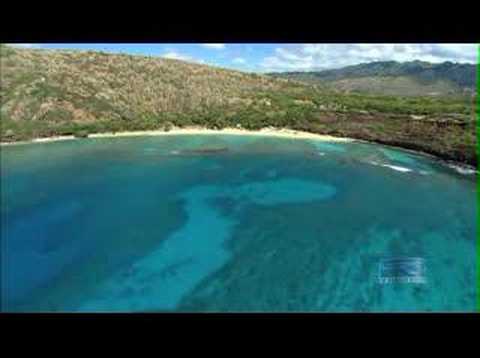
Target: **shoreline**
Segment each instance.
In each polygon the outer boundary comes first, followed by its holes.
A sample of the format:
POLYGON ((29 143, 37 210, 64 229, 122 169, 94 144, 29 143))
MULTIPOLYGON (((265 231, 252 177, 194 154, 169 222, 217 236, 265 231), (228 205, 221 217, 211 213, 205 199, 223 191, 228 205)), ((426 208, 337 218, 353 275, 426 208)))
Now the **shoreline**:
POLYGON ((265 137, 270 137, 308 139, 333 142, 355 142, 382 145, 396 149, 400 149, 415 154, 427 156, 434 160, 439 160, 449 166, 456 166, 477 172, 477 168, 473 165, 444 158, 427 152, 415 150, 400 146, 359 139, 344 137, 339 137, 289 129, 281 128, 268 127, 257 130, 249 130, 242 128, 235 128, 211 129, 200 127, 175 127, 168 131, 162 129, 154 130, 113 132, 95 133, 90 134, 85 138, 77 137, 71 135, 36 138, 27 141, 5 142, 0 142, 0 147, 41 143, 47 143, 70 140, 75 140, 93 138, 137 137, 144 136, 163 136, 186 135, 212 135, 216 134, 233 135, 241 135, 265 137))
MULTIPOLYGON (((123 137, 146 136, 193 135, 210 135, 215 134, 238 135, 247 135, 271 137, 296 138, 307 139, 313 139, 336 142, 352 142, 357 140, 352 138, 338 137, 288 129, 270 128, 269 127, 258 130, 249 130, 238 128, 210 129, 199 127, 187 127, 185 128, 174 128, 168 131, 162 130, 131 131, 96 133, 89 134, 87 138, 106 138, 123 137)), ((0 142, 0 146, 21 145, 25 144, 44 143, 78 139, 85 139, 70 135, 65 136, 59 136, 36 138, 24 141, 8 142, 0 142)))
POLYGON ((79 139, 71 135, 67 136, 54 136, 50 137, 36 138, 29 140, 18 141, 8 142, 0 142, 0 146, 7 146, 22 145, 40 143, 44 143, 60 141, 64 140, 79 139))

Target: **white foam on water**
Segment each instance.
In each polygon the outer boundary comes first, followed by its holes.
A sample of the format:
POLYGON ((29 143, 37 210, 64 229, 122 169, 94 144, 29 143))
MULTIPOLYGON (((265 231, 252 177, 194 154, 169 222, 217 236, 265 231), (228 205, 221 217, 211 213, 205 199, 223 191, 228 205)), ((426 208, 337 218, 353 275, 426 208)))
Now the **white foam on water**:
POLYGON ((471 175, 476 173, 476 170, 473 168, 471 168, 464 166, 453 164, 448 164, 448 166, 456 171, 461 174, 466 175, 471 175))
POLYGON ((412 172, 413 170, 409 168, 398 166, 387 164, 379 163, 375 161, 369 161, 370 164, 377 166, 387 167, 394 170, 401 172, 412 172))
POLYGON ((382 166, 390 168, 397 171, 404 172, 412 172, 412 170, 408 168, 399 166, 384 164, 382 166))

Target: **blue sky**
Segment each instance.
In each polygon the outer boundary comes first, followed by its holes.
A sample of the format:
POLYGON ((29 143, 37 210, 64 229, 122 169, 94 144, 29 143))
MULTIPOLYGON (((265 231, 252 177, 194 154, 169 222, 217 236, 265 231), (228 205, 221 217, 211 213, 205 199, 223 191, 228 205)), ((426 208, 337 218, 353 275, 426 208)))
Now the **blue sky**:
POLYGON ((473 44, 17 44, 17 46, 54 49, 99 50, 109 52, 135 54, 171 58, 246 71, 260 72, 281 71, 308 71, 335 68, 366 62, 390 60, 402 61, 421 60, 436 63, 446 61, 469 63, 478 63, 477 54, 477 45, 473 44))

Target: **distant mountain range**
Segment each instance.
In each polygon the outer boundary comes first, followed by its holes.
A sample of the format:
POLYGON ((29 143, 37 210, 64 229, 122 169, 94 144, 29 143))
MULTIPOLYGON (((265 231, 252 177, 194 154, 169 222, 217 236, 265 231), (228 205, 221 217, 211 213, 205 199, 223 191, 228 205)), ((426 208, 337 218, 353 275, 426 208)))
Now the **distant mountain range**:
POLYGON ((386 61, 366 63, 337 69, 309 72, 294 72, 270 73, 270 75, 309 83, 345 92, 366 92, 391 95, 429 95, 433 96, 470 94, 476 90, 476 66, 472 64, 465 64, 446 62, 435 64, 419 61, 406 62, 386 61))

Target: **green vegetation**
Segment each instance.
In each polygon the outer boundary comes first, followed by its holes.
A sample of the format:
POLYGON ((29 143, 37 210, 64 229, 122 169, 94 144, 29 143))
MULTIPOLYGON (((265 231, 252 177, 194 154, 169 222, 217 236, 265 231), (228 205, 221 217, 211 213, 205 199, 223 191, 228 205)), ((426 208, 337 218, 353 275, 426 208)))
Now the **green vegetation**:
POLYGON ((90 133, 86 130, 79 130, 75 132, 74 131, 74 136, 78 138, 87 138, 89 134, 90 133))
POLYGON ((468 96, 433 97, 429 96, 395 96, 355 93, 347 94, 319 86, 256 74, 245 73, 161 58, 74 51, 54 51, 12 48, 1 46, 1 141, 6 142, 58 135, 72 135, 84 137, 91 133, 157 129, 168 131, 174 127, 199 126, 210 128, 240 127, 252 130, 270 126, 364 139, 421 150, 450 159, 476 164, 475 106, 474 97, 468 96))

